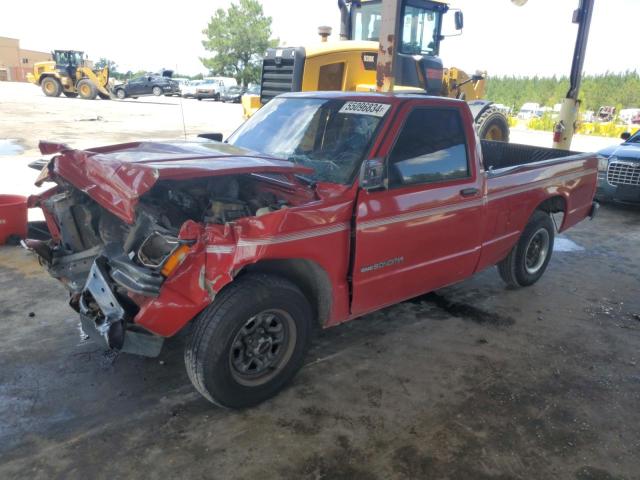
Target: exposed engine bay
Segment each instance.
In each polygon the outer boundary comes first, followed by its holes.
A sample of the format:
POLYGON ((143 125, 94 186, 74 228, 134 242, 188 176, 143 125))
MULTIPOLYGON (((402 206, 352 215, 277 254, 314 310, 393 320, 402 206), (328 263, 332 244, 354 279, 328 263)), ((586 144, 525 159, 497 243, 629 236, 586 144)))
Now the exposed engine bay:
MULTIPOLYGON (((208 224, 228 224, 244 217, 259 216, 287 207, 290 203, 284 193, 280 196, 273 192, 278 190, 265 183, 269 178, 252 175, 229 176, 184 180, 170 180, 158 183, 139 200, 135 224, 129 225, 104 209, 84 193, 69 185, 61 185, 61 191, 42 202, 43 206, 53 214, 60 230, 61 243, 43 257, 51 261, 52 268, 58 264, 57 259, 75 257, 95 257, 103 252, 112 258, 122 254, 132 263, 138 266, 161 271, 167 257, 181 245, 177 237, 181 226, 188 220, 208 224)), ((65 282, 72 292, 79 292, 83 287, 81 279, 73 281, 76 275, 72 275, 71 282, 65 282)), ((141 294, 150 293, 143 290, 141 294)))
POLYGON ((132 319, 138 312, 140 300, 146 297, 157 297, 164 281, 188 253, 192 242, 179 239, 180 227, 189 220, 202 224, 226 225, 247 217, 260 216, 283 209, 295 204, 295 196, 287 183, 276 175, 243 175, 160 181, 141 197, 136 208, 135 224, 130 225, 106 210, 85 193, 60 180, 57 192, 42 201, 42 207, 51 213, 59 230, 59 241, 48 244, 32 242, 29 247, 37 252, 53 276, 63 282, 71 293, 71 306, 79 312, 83 321, 90 319, 107 340, 109 347, 122 349, 123 332, 114 331, 115 324, 119 323, 118 329, 128 328, 120 319, 132 319), (114 306, 114 312, 104 306, 114 306), (109 289, 104 288, 105 283, 110 285, 109 289))

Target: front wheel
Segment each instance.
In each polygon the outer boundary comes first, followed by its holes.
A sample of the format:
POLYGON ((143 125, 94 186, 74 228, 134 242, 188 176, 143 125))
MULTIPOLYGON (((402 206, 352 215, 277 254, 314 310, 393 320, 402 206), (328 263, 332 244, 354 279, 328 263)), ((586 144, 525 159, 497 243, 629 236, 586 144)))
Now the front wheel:
POLYGON ((185 351, 185 363, 188 374, 196 389, 208 400, 220 406, 230 408, 243 408, 255 405, 277 394, 293 377, 302 365, 310 340, 312 328, 312 311, 307 299, 295 285, 280 277, 261 275, 248 275, 240 278, 226 288, 195 320, 193 332, 185 351))
POLYGON ((124 89, 117 89, 115 93, 117 98, 121 100, 125 99, 126 97, 126 93, 124 89))
POLYGON ((77 88, 80 98, 87 100, 94 100, 97 95, 97 90, 95 86, 91 80, 87 79, 83 79, 78 82, 76 89, 77 88))
POLYGON ((41 87, 45 95, 51 97, 58 97, 62 91, 62 87, 60 83, 56 78, 52 77, 45 77, 41 83, 41 87))
POLYGON ((530 286, 537 282, 542 276, 547 267, 552 255, 555 234, 554 225, 549 214, 538 209, 532 216, 524 230, 518 242, 513 248, 507 257, 497 265, 500 276, 509 286, 518 287, 530 286))

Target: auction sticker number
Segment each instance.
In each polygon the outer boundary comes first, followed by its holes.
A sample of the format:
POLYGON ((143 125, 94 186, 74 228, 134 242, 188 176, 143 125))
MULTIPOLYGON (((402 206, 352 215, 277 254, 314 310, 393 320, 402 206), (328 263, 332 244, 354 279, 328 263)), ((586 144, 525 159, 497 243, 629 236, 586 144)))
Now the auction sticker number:
POLYGON ((380 117, 384 116, 390 107, 390 104, 381 103, 361 102, 349 101, 351 102, 346 102, 340 110, 339 113, 368 115, 380 117))

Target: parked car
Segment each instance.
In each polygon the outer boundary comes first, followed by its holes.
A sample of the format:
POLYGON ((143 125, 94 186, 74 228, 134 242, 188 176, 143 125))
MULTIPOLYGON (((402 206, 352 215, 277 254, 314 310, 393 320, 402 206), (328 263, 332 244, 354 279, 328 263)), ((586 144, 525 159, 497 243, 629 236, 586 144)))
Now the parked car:
POLYGON ((551 258, 556 230, 551 214, 562 212, 561 232, 595 213, 596 155, 488 141, 478 143, 473 116, 466 101, 413 94, 360 94, 353 92, 308 92, 284 94, 266 104, 224 143, 217 141, 143 142, 74 151, 64 144, 41 143, 42 154, 55 154, 38 178, 38 184, 52 180, 57 186, 29 199, 31 207, 41 207, 54 237, 50 242, 26 241, 52 275, 69 288, 72 307, 79 312, 84 332, 112 349, 151 356, 158 355, 165 338, 174 336, 192 322, 185 352, 186 369, 196 389, 211 402, 227 407, 248 407, 273 396, 289 382, 302 365, 315 325, 330 327, 464 279, 495 264, 506 284, 524 288, 539 281, 551 258))
POLYGON ((151 95, 159 96, 162 95, 180 95, 179 83, 165 76, 155 74, 151 74, 132 79, 123 84, 118 84, 113 87, 113 93, 119 99, 124 99, 130 97, 135 98, 140 96, 151 95))
POLYGON ((167 94, 167 96, 175 95, 176 96, 182 96, 182 91, 185 86, 190 83, 190 79, 181 77, 171 77, 172 80, 178 83, 179 91, 178 93, 171 94, 167 94))
POLYGON ((224 84, 217 80, 211 79, 204 79, 196 88, 195 97, 197 100, 208 99, 213 99, 216 101, 220 100, 222 92, 224 88, 224 84))
POLYGON ((640 203, 640 129, 633 136, 628 133, 622 134, 623 143, 609 147, 598 152, 600 156, 598 167, 598 187, 596 195, 599 199, 632 203, 640 203))
POLYGON ((203 80, 195 80, 188 82, 186 85, 181 88, 182 96, 185 98, 194 98, 195 96, 197 87, 203 83, 203 80))
POLYGON ((238 86, 231 86, 233 87, 226 88, 224 92, 221 96, 221 100, 228 103, 240 103, 242 95, 245 93, 245 88, 238 86))
POLYGON ((517 117, 519 119, 528 120, 542 116, 540 104, 528 102, 524 104, 519 111, 517 117))

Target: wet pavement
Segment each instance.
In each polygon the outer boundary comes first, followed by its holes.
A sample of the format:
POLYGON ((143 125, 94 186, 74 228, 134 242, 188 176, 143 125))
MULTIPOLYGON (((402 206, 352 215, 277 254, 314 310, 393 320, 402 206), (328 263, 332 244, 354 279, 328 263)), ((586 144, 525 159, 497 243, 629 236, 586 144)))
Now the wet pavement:
POLYGON ((138 478, 436 479, 640 479, 640 311, 640 208, 604 206, 595 222, 584 222, 562 236, 544 278, 532 288, 517 290, 506 289, 493 268, 461 284, 420 297, 319 334, 305 366, 288 390, 257 408, 239 412, 221 410, 204 401, 190 385, 183 364, 184 334, 168 342, 159 359, 109 355, 82 335, 62 287, 46 276, 32 256, 14 246, 0 249, 0 478, 69 479, 133 477, 138 478))

